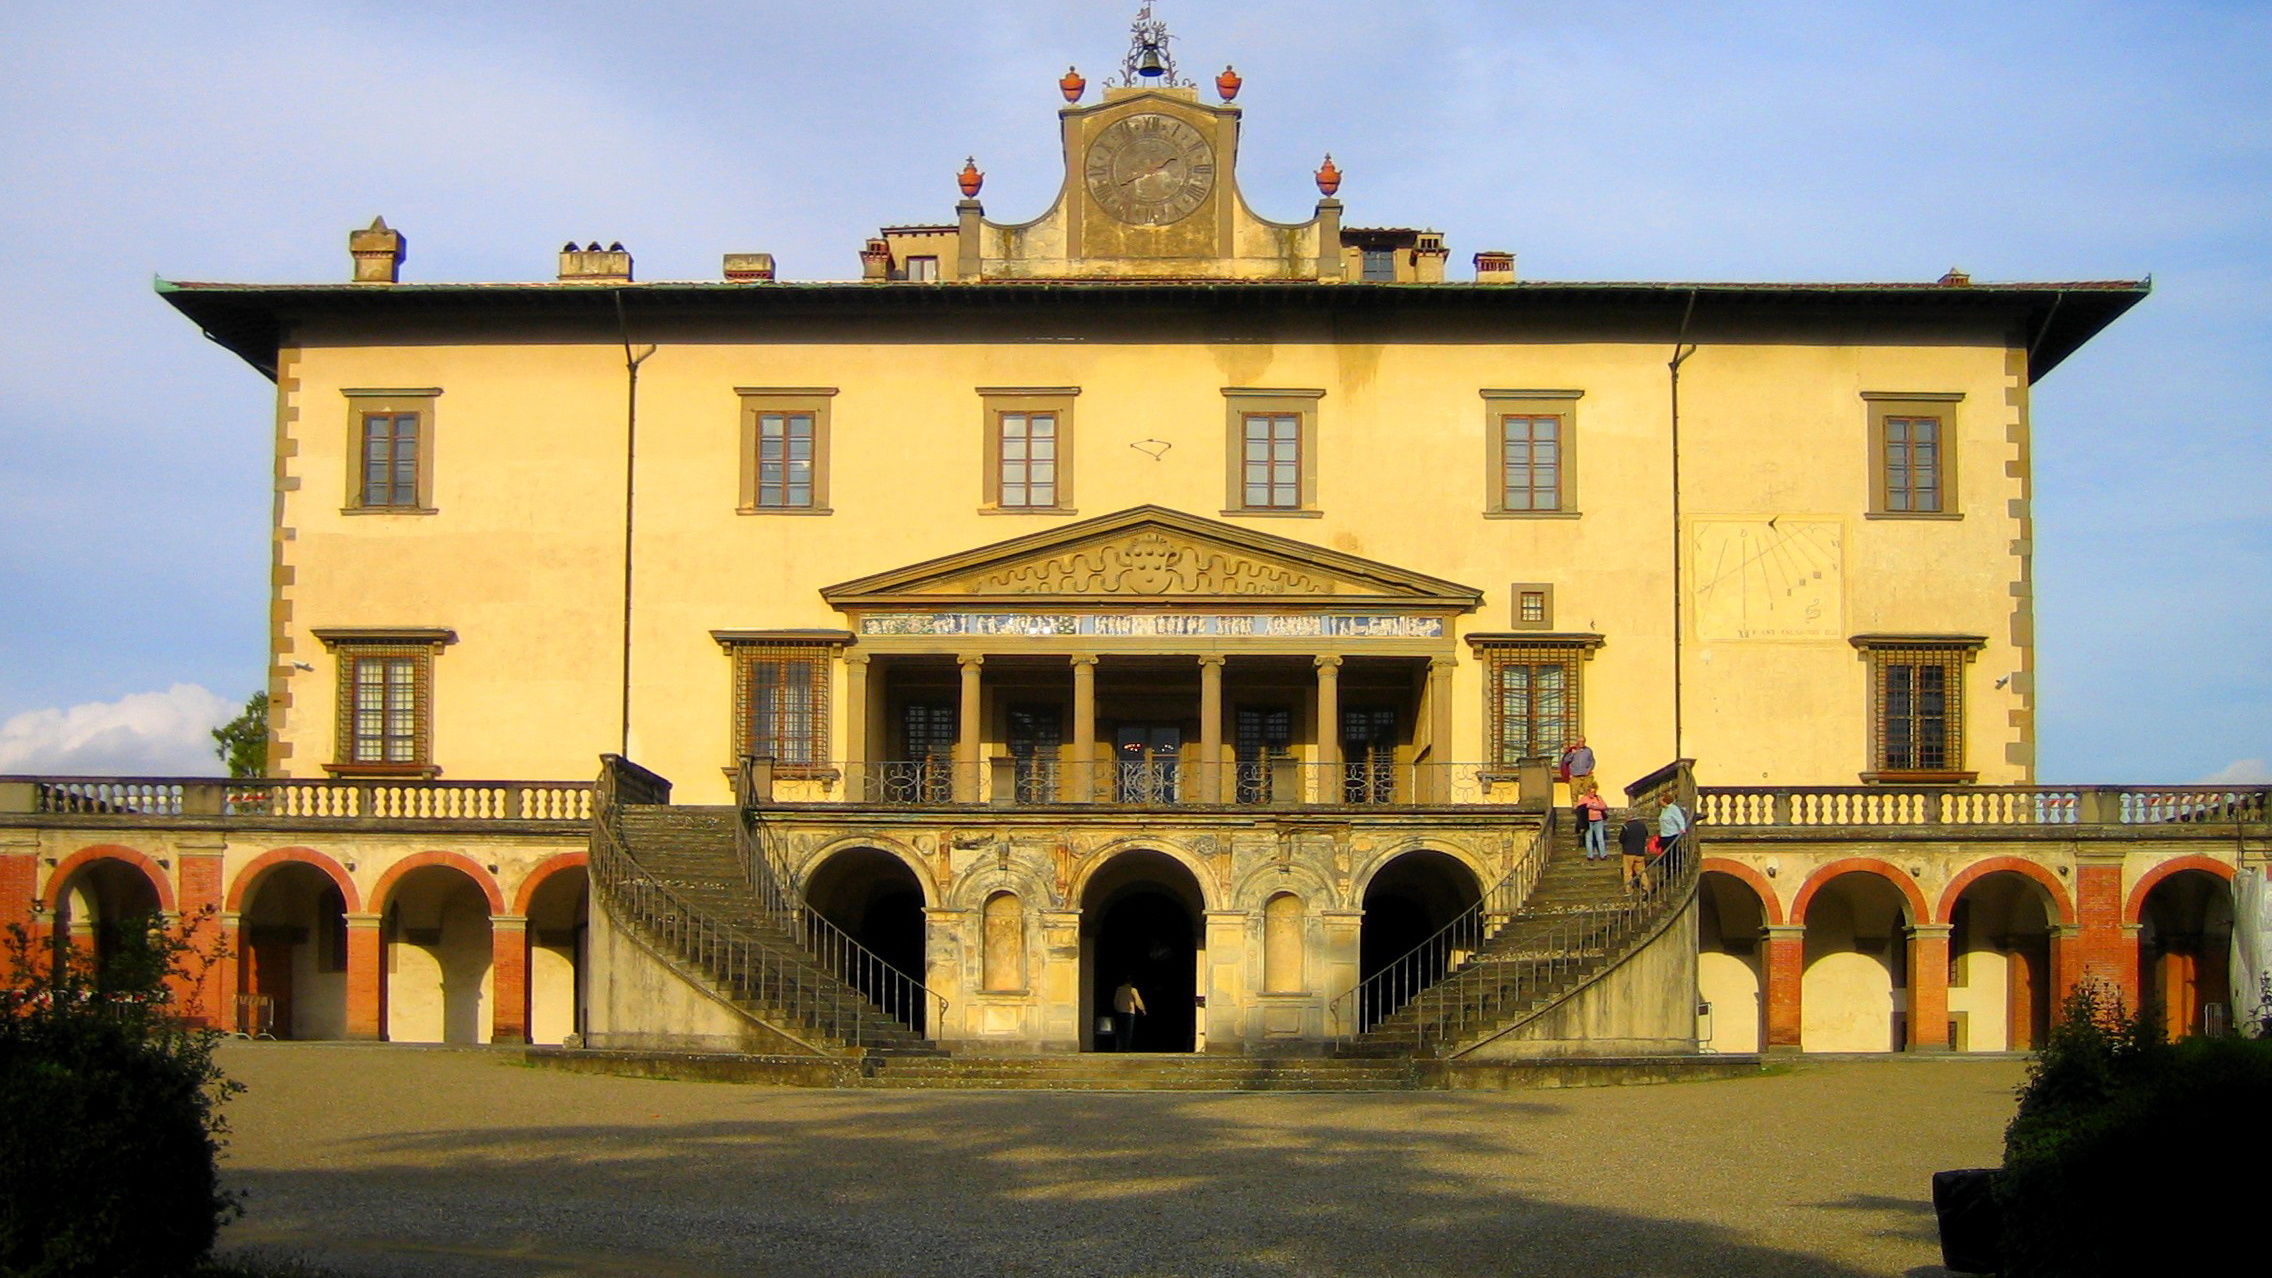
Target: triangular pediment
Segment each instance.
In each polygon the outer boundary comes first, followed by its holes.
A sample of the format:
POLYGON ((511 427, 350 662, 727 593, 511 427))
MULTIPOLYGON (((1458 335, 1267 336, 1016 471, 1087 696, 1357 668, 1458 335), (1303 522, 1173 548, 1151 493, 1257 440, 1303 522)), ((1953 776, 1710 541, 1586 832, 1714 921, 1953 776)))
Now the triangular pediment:
POLYGON ((1463 612, 1477 607, 1481 592, 1472 587, 1164 507, 1143 506, 838 584, 821 592, 838 609, 970 606, 981 603, 1122 608, 1132 604, 1279 603, 1336 607, 1393 605, 1404 610, 1463 612))

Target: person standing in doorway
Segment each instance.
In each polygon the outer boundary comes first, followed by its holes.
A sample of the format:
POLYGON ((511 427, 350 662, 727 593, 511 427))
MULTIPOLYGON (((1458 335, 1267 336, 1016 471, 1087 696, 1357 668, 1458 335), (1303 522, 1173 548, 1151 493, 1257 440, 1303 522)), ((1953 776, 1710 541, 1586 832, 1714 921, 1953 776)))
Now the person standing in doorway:
POLYGON ((1138 1018, 1146 1013, 1145 1004, 1131 977, 1123 980, 1113 993, 1115 1049, 1123 1052, 1135 1050, 1135 1033, 1138 1018))
POLYGON ((1581 824, 1582 844, 1588 862, 1607 860, 1606 844, 1607 804, 1596 789, 1589 786, 1577 799, 1574 809, 1581 824))

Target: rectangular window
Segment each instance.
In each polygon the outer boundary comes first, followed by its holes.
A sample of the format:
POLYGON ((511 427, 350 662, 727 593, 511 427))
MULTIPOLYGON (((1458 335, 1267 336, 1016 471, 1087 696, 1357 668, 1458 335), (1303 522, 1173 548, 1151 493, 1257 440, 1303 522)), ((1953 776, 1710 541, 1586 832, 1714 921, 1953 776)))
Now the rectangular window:
POLYGON ((740 512, 751 514, 827 514, 829 407, 835 388, 742 388, 736 388, 741 401, 741 457, 740 512))
POLYGON ((1576 390, 1532 390, 1486 389, 1481 392, 1486 408, 1486 471, 1485 510, 1489 516, 1506 518, 1569 517, 1577 514, 1574 474, 1577 401, 1583 393, 1576 390))
POLYGON ((985 499, 982 513, 1072 513, 1073 406, 1080 389, 1071 387, 980 387, 986 443, 985 499))
POLYGON ((1508 415, 1500 418, 1502 463, 1502 509, 1510 512, 1553 511, 1561 510, 1562 420, 1558 415, 1508 415))
POLYGON ((1863 394, 1869 415, 1871 480, 1869 513, 1874 517, 1948 518, 1958 514, 1955 486, 1956 409, 1963 396, 1959 393, 1863 394))
POLYGON ((1550 599, 1550 590, 1543 587, 1536 589, 1523 589, 1518 592, 1515 622, 1518 626, 1542 628, 1551 624, 1550 599))
POLYGON ((350 405, 350 433, 347 513, 433 514, 431 481, 434 409, 438 388, 407 390, 346 390, 350 405))
POLYGON ((1323 390, 1226 388, 1228 438, 1226 514, 1318 517, 1318 479, 1317 418, 1323 390))
POLYGON ((1014 778, 1017 798, 1020 803, 1055 803, 1059 793, 1059 769, 1062 741, 1062 713, 1056 704, 1016 704, 1009 708, 1007 718, 1007 745, 1014 762, 1014 778))
POLYGON ((1291 709, 1281 706, 1242 706, 1237 709, 1235 721, 1236 802, 1249 804, 1271 802, 1274 791, 1274 764, 1291 756, 1293 718, 1291 709))
POLYGON ((433 656, 456 636, 444 629, 377 630, 318 630, 314 632, 337 661, 336 757, 326 768, 336 775, 432 775, 431 726, 431 676, 433 656))
POLYGON ((1001 506, 1005 508, 1050 507, 1056 506, 1057 419, 1053 413, 1003 413, 1000 420, 1000 440, 1001 506))
POLYGON ((1963 743, 1963 671, 1984 641, 1970 637, 1864 637, 1855 640, 1869 666, 1871 686, 1871 768, 1863 780, 1968 781, 1975 775, 1965 770, 1963 743))
POLYGON ((1300 418, 1292 414, 1247 414, 1244 419, 1244 505, 1250 508, 1295 509, 1301 505, 1301 473, 1300 418))
POLYGON ((732 744, 737 757, 772 758, 776 775, 795 778, 834 776, 829 739, 831 679, 838 644, 850 640, 840 632, 712 631, 712 635, 729 653, 733 669, 732 744))
POLYGON ((1394 282, 1396 278, 1395 249, 1391 248, 1368 248, 1362 249, 1362 280, 1366 282, 1394 282))
POLYGON ((937 256, 910 256, 906 261, 906 279, 911 282, 936 282, 939 278, 939 266, 937 256))

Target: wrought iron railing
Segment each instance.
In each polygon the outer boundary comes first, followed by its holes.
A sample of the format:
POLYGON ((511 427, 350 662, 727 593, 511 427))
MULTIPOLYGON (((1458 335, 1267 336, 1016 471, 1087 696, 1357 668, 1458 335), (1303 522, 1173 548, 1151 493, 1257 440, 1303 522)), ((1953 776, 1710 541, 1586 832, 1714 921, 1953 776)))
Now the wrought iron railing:
POLYGON ((94 816, 582 822, 590 818, 593 783, 572 781, 446 781, 415 779, 325 779, 0 776, 0 811, 94 816))
POLYGON ((758 760, 744 757, 735 771, 736 809, 734 851, 745 878, 774 925, 797 938, 820 969, 864 995, 879 1010, 920 1035, 935 1034, 942 1023, 949 1000, 929 988, 919 977, 899 970, 807 904, 795 886, 793 872, 765 816, 758 760))
MULTIPOLYGON (((1550 811, 1536 839, 1507 876, 1472 907, 1423 943, 1333 1001, 1327 1021, 1344 1045, 1375 1029, 1390 1029, 1399 1018, 1410 1027, 1409 1042, 1419 1052, 1443 1052, 1487 1031, 1503 1030, 1572 988, 1651 936, 1695 894, 1700 859, 1694 827, 1651 863, 1640 889, 1610 903, 1552 914, 1522 912, 1546 865, 1559 813, 1550 811)), ((1628 810, 1652 822, 1669 800, 1694 813, 1694 790, 1686 760, 1664 767, 1628 787, 1628 810)))
MULTIPOLYGON (((603 771, 595 792, 590 874, 618 918, 635 926, 646 938, 737 995, 777 1009, 794 1024, 774 1027, 795 1039, 799 1028, 822 1040, 860 1049, 896 1042, 905 1026, 879 1016, 875 1005, 842 979, 829 979, 823 966, 798 948, 802 934, 785 930, 778 918, 766 915, 746 920, 717 920, 666 882, 647 872, 625 847, 619 803, 668 803, 668 783, 616 756, 603 756, 603 771)), ((805 1045, 819 1054, 825 1049, 808 1041, 805 1045)))
POLYGON ((1864 827, 2148 825, 2175 823, 2266 822, 2272 787, 2256 786, 1983 786, 1908 787, 1888 786, 1835 786, 1827 787, 1706 787, 1698 790, 1699 818, 1718 827, 1864 827))
POLYGON ((1078 759, 1004 755, 981 764, 935 760, 830 763, 796 770, 777 769, 766 788, 769 801, 931 806, 966 804, 1033 806, 1080 804, 1157 808, 1230 806, 1398 808, 1475 805, 1510 806, 1527 799, 1542 805, 1549 796, 1536 790, 1524 796, 1518 768, 1478 763, 1394 763, 1383 759, 1326 763, 1288 760, 1226 762, 1210 765, 1179 758, 1135 760, 1099 758, 1084 768, 1078 759))

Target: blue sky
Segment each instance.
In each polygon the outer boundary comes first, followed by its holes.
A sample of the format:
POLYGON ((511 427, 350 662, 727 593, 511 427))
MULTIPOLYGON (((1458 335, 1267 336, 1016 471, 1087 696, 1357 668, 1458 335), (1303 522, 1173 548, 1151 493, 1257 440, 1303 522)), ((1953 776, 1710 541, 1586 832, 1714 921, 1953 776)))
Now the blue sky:
MULTIPOLYGON (((1100 83, 1119 60, 1133 3, 744 4, 89 3, 9 7, 0 28, 15 56, 0 84, 0 255, 0 710, 0 771, 206 771, 205 728, 263 682, 272 387, 155 299, 150 278, 316 282, 346 278, 345 232, 381 213, 411 238, 406 278, 431 281, 548 279, 563 240, 624 241, 646 279, 714 278, 723 251, 772 251, 790 278, 849 278, 861 238, 879 224, 946 219, 962 157, 977 155, 995 217, 1031 217, 1056 191, 1055 80, 1070 62, 1100 83)), ((1954 264, 1987 281, 2153 277, 2155 294, 2035 388, 2041 769, 2044 781, 2272 780, 2272 38, 2272 4, 1412 4, 1384 16, 1372 0, 1160 1, 1185 73, 1204 80, 1231 61, 1246 79, 1241 187, 1264 215, 1299 218, 1315 199, 1308 173, 1331 150, 1351 223, 1441 228, 1459 265, 1477 248, 1515 249, 1525 279, 1930 280, 1954 264)))

